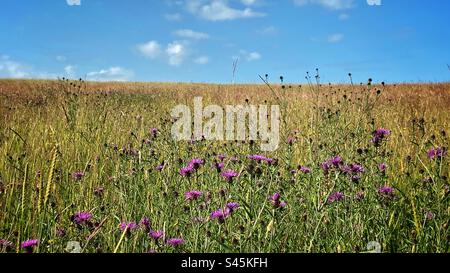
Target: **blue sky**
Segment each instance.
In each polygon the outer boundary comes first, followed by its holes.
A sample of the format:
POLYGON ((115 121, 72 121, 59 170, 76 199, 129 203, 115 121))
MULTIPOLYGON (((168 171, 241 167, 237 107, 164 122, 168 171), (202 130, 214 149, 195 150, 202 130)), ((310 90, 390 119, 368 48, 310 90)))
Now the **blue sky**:
POLYGON ((258 74, 268 74, 274 82, 281 74, 289 82, 304 82, 305 72, 320 68, 323 82, 347 82, 347 73, 352 72, 356 81, 365 81, 370 77, 379 82, 450 81, 450 46, 450 1, 400 0, 163 0, 39 0, 3 0, 0 11, 0 78, 34 78, 81 77, 93 80, 205 82, 228 83, 232 81, 232 59, 239 58, 236 82, 248 83, 259 82, 258 74))

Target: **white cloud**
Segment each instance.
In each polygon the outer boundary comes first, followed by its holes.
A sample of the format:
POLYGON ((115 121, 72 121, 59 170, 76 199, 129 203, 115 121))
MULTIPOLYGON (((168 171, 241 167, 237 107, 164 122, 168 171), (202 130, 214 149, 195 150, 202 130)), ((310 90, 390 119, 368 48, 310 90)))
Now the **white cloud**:
POLYGON ((258 0, 241 0, 242 4, 249 6, 252 5, 256 4, 256 3, 260 1, 258 0))
POLYGON ((66 0, 67 5, 72 6, 80 6, 81 4, 81 0, 66 0))
POLYGON ((140 53, 146 57, 151 58, 149 59, 154 59, 160 56, 161 52, 161 46, 158 42, 154 41, 149 41, 149 42, 142 44, 138 45, 137 48, 140 53))
POLYGON ((342 41, 344 37, 344 35, 340 33, 335 33, 337 34, 333 34, 329 36, 328 37, 328 42, 331 43, 338 43, 342 41))
POLYGON ((165 14, 164 17, 167 21, 172 21, 174 22, 181 21, 182 17, 179 13, 174 13, 172 14, 165 14))
POLYGON ((6 55, 0 55, 0 78, 8 78, 21 79, 25 78, 46 79, 55 79, 59 76, 57 74, 44 71, 37 71, 30 66, 19 61, 14 60, 10 59, 10 57, 6 55))
POLYGON ((199 64, 203 65, 208 64, 210 60, 209 59, 207 56, 202 56, 197 58, 193 61, 197 64, 199 64))
POLYGON ((30 75, 27 67, 20 63, 12 60, 8 56, 4 55, 2 55, 0 59, 0 77, 13 78, 17 78, 17 79, 29 77, 30 75))
POLYGON ((76 77, 75 68, 74 66, 70 65, 69 65, 65 67, 64 70, 66 74, 69 78, 74 78, 76 77))
POLYGON ((166 49, 166 53, 168 58, 169 65, 174 66, 180 66, 183 62, 187 54, 186 50, 186 46, 180 42, 175 41, 173 42, 168 44, 168 45, 166 49))
POLYGON ((257 12, 250 8, 239 9, 229 6, 228 0, 211 0, 206 2, 203 0, 186 0, 188 11, 199 16, 200 18, 211 21, 221 21, 238 19, 243 18, 263 17, 266 14, 259 12, 257 12))
POLYGON ((199 32, 194 31, 189 29, 181 29, 174 32, 174 34, 178 36, 183 38, 194 39, 200 40, 201 39, 208 39, 209 37, 209 35, 205 33, 199 32))
MULTIPOLYGON (((261 59, 262 58, 261 54, 255 51, 251 52, 247 52, 246 50, 240 50, 239 55, 243 58, 248 61, 256 61, 261 59)), ((235 56, 233 59, 239 58, 235 56)))
POLYGON ((107 69, 103 69, 98 71, 94 71, 87 73, 87 79, 93 81, 129 81, 134 75, 133 71, 117 66, 113 67, 111 67, 107 69))
POLYGON ((349 9, 353 7, 354 5, 354 0, 294 0, 294 4, 298 6, 304 6, 310 4, 315 4, 320 5, 326 8, 334 10, 338 10, 349 9))

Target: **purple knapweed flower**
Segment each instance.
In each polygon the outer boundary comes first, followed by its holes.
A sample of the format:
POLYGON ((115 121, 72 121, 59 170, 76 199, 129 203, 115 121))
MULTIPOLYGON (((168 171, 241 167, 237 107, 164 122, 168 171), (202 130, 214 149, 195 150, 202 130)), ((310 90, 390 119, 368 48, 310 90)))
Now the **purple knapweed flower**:
POLYGON ((392 197, 394 194, 394 189, 391 187, 387 186, 383 186, 378 189, 378 193, 384 196, 392 197))
POLYGON ((283 208, 288 204, 285 202, 281 202, 281 195, 278 193, 276 193, 269 197, 269 201, 271 202, 275 209, 276 208, 283 208))
POLYGON ((305 174, 307 174, 311 173, 311 169, 307 167, 303 166, 300 166, 299 170, 301 170, 299 171, 305 174))
POLYGON ((225 155, 218 155, 217 157, 220 161, 224 161, 225 160, 227 156, 225 155))
POLYGON ((338 168, 342 163, 343 165, 343 160, 341 156, 336 156, 329 159, 321 164, 321 167, 325 174, 328 174, 330 169, 334 168, 338 168))
POLYGON ((446 148, 438 147, 437 148, 433 148, 427 151, 427 155, 430 160, 437 159, 441 159, 446 156, 447 152, 445 149, 446 148))
POLYGON ((73 178, 77 180, 81 180, 85 175, 85 173, 81 171, 77 171, 73 173, 72 176, 73 178))
POLYGON ((21 244, 21 248, 25 250, 28 253, 32 253, 33 251, 33 247, 37 246, 38 244, 38 240, 36 239, 30 239, 23 241, 21 244))
POLYGON ((188 166, 189 166, 194 169, 198 169, 203 163, 204 165, 204 160, 202 159, 195 158, 190 161, 188 166))
POLYGON ((343 160, 341 156, 336 156, 332 158, 328 161, 334 166, 337 167, 344 162, 343 161, 343 160))
POLYGON ((119 224, 119 228, 122 232, 123 231, 126 229, 129 231, 133 230, 139 227, 138 226, 135 222, 122 222, 119 224))
POLYGON ((264 161, 269 163, 273 161, 273 159, 272 158, 268 158, 264 156, 260 155, 249 155, 248 158, 255 161, 260 161, 258 162, 264 161))
POLYGON ((386 163, 382 163, 378 165, 378 168, 380 172, 384 174, 385 173, 387 168, 387 164, 386 163))
POLYGON ((155 240, 158 240, 164 236, 164 232, 159 230, 153 230, 149 232, 149 236, 155 240))
POLYGON ((168 239, 166 242, 168 245, 176 247, 176 246, 180 246, 180 245, 184 244, 184 240, 181 238, 170 238, 172 239, 168 239))
POLYGON ((226 209, 228 209, 229 213, 231 213, 240 206, 239 203, 233 202, 231 202, 226 205, 226 209))
POLYGON ((218 209, 220 210, 213 211, 210 216, 210 218, 211 220, 218 219, 219 221, 223 221, 224 219, 230 215, 230 214, 229 210, 222 209, 218 209))
POLYGON ((157 137, 156 136, 158 133, 158 129, 156 128, 152 128, 150 131, 150 132, 153 137, 157 137))
POLYGON ((239 174, 236 172, 232 170, 227 170, 223 172, 222 171, 221 176, 225 178, 229 181, 231 182, 233 178, 237 177, 239 174))
POLYGON ((150 230, 150 221, 147 217, 143 217, 140 221, 139 224, 143 226, 143 228, 144 226, 146 230, 150 230))
POLYGON ((192 166, 185 166, 187 167, 182 167, 179 172, 180 174, 180 175, 184 176, 188 176, 188 177, 192 174, 193 174, 195 170, 194 169, 192 166))
POLYGON ((156 171, 162 171, 164 169, 165 165, 163 164, 160 165, 156 167, 155 168, 156 171))
POLYGON ((382 143, 383 139, 391 134, 391 131, 387 129, 381 128, 379 128, 375 130, 372 135, 373 135, 373 137, 371 141, 377 147, 382 143))
POLYGON ((226 165, 222 162, 215 162, 214 165, 214 169, 215 167, 216 171, 220 173, 225 166, 226 165))
POLYGON ((188 200, 195 200, 199 198, 203 193, 201 191, 193 190, 191 191, 189 191, 184 194, 187 201, 188 200))
POLYGON ((340 192, 335 192, 333 193, 329 196, 327 201, 328 201, 329 204, 334 203, 334 202, 342 200, 344 198, 344 194, 340 192))
POLYGON ((73 222, 77 224, 78 225, 80 225, 84 223, 88 223, 92 217, 92 214, 90 212, 82 211, 81 212, 77 212, 73 217, 73 222))

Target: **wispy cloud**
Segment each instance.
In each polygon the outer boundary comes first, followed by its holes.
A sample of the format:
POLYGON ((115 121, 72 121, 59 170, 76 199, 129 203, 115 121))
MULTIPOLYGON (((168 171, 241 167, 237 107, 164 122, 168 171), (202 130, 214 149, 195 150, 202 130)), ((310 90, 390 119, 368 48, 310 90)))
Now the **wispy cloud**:
POLYGON ((67 5, 72 6, 80 6, 81 4, 81 0, 66 0, 67 5))
POLYGON ((244 59, 247 61, 256 61, 261 59, 262 57, 262 55, 258 52, 255 51, 249 52, 245 50, 240 50, 238 56, 234 56, 233 59, 240 58, 244 59))
MULTIPOLYGON (((247 18, 262 17, 266 15, 265 13, 254 11, 252 8, 248 7, 241 9, 230 6, 229 1, 225 0, 212 0, 208 1, 200 0, 186 0, 186 5, 189 12, 198 16, 203 19, 211 21, 222 21, 239 19, 243 18, 247 18)), ((245 1, 247 5, 251 5, 256 1, 245 1)))
POLYGON ((341 42, 344 38, 344 35, 340 33, 334 33, 336 34, 329 35, 328 38, 328 42, 331 43, 337 43, 341 42))
POLYGON ((94 71, 87 73, 87 80, 96 81, 129 81, 134 75, 133 71, 131 70, 126 69, 119 66, 114 66, 116 67, 111 67, 107 69, 103 69, 98 71, 94 71))
POLYGON ((69 66, 65 66, 64 68, 65 74, 66 72, 67 77, 71 78, 75 78, 76 76, 76 70, 75 72, 76 67, 71 65, 67 65, 69 66))
POLYGON ((350 9, 350 8, 354 7, 354 0, 294 0, 294 4, 298 6, 304 6, 310 4, 320 5, 321 6, 329 9, 336 10, 350 9))
POLYGON ((182 38, 193 39, 199 40, 203 39, 207 39, 210 37, 209 34, 200 32, 197 32, 190 29, 181 29, 174 32, 175 35, 182 38))
POLYGON ((31 74, 28 72, 29 68, 19 62, 11 60, 9 56, 3 55, 0 58, 0 77, 13 78, 25 78, 27 77, 31 74))
POLYGON ((183 43, 176 41, 175 42, 169 43, 166 49, 166 53, 168 58, 169 65, 174 66, 180 66, 183 62, 187 54, 186 46, 183 43))
MULTIPOLYGON (((8 78, 21 79, 25 78, 46 79, 55 79, 59 76, 57 73, 50 73, 46 71, 42 70, 35 70, 32 66, 25 63, 21 61, 13 60, 7 55, 0 55, 0 78, 8 78)), ((64 74, 64 72, 60 72, 59 74, 64 74)))
POLYGON ((139 44, 137 47, 138 51, 147 58, 154 59, 160 56, 161 52, 161 45, 156 41, 150 41, 148 42, 143 44, 139 44))
POLYGON ((197 64, 203 65, 208 64, 210 60, 209 59, 207 56, 201 56, 197 58, 193 61, 197 64))
POLYGON ((185 60, 188 56, 188 47, 189 43, 186 41, 174 41, 170 43, 163 47, 159 42, 153 40, 146 43, 137 45, 137 48, 140 54, 145 57, 151 59, 160 59, 166 61, 169 65, 174 66, 180 66, 185 60))

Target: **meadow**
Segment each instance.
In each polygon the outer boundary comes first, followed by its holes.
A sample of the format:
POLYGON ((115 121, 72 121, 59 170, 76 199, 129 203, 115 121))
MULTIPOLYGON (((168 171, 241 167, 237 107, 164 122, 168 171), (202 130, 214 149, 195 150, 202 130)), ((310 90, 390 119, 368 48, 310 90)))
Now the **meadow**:
POLYGON ((101 83, 72 80, 43 81, 35 80, 0 80, 0 252, 115 252, 119 253, 218 252, 243 253, 250 252, 273 253, 322 252, 366 252, 370 251, 420 253, 448 253, 450 249, 449 223, 450 219, 450 174, 448 149, 450 142, 450 83, 391 84, 368 82, 340 85, 320 83, 319 77, 310 76, 306 84, 296 85, 279 82, 255 85, 235 85, 156 83, 101 83), (171 109, 178 104, 192 105, 194 96, 202 96, 204 104, 254 104, 281 105, 280 147, 274 152, 261 152, 259 144, 252 141, 214 141, 198 140, 175 142, 171 136, 171 109))

